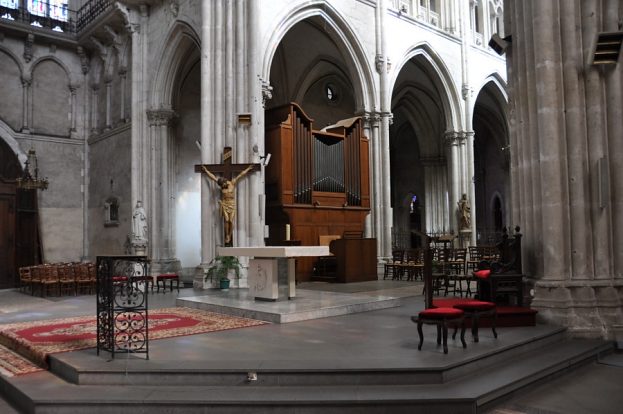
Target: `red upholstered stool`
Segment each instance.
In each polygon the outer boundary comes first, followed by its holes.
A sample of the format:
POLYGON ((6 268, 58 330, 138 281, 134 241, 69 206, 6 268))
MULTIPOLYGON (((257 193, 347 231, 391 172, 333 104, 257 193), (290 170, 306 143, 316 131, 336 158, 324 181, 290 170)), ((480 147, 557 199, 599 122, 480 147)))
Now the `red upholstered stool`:
POLYGON ((437 327, 437 343, 438 345, 442 343, 442 336, 443 338, 443 349, 445 354, 448 354, 447 341, 447 330, 448 324, 454 324, 455 327, 461 325, 461 341, 464 348, 467 346, 464 337, 465 330, 464 317, 464 312, 460 309, 444 307, 432 308, 426 309, 420 312, 417 317, 412 316, 411 319, 417 326, 420 341, 418 346, 418 350, 421 350, 423 339, 422 324, 435 324, 437 327))
POLYGON ((169 280, 169 286, 171 291, 173 291, 173 282, 175 282, 178 293, 179 291, 179 276, 173 272, 169 274, 163 274, 156 276, 156 283, 157 291, 158 293, 162 284, 163 292, 166 292, 166 281, 169 280))
MULTIPOLYGON (((488 316, 492 317, 492 330, 495 338, 497 338, 496 326, 497 314, 497 309, 495 303, 475 300, 457 304, 452 307, 463 311, 466 317, 472 318, 471 319, 472 334, 474 342, 479 342, 478 333, 478 326, 480 317, 484 316, 488 316)), ((454 339, 456 332, 456 328, 452 338, 454 339)))

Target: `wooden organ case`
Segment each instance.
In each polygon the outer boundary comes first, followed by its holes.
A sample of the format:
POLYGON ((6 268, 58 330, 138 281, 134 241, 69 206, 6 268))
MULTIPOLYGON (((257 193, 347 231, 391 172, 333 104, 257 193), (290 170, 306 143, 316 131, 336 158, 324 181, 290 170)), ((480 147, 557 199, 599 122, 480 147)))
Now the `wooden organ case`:
MULTIPOLYGON (((266 223, 269 227, 268 245, 298 244, 305 245, 318 245, 320 236, 338 235, 358 233, 363 235, 365 219, 370 210, 369 169, 369 141, 363 134, 361 117, 349 118, 323 130, 314 130, 312 121, 297 104, 291 103, 266 112, 266 152, 271 154, 271 161, 266 168, 266 223), (286 225, 289 225, 291 240, 286 242, 286 225)), ((376 280, 376 240, 360 238, 356 240, 349 238, 347 252, 340 241, 331 242, 330 248, 338 263, 337 269, 343 269, 354 255, 365 255, 367 266, 359 271, 355 278, 337 274, 336 281, 376 280)), ((316 258, 299 258, 297 262, 297 281, 306 281, 311 279, 316 258)))

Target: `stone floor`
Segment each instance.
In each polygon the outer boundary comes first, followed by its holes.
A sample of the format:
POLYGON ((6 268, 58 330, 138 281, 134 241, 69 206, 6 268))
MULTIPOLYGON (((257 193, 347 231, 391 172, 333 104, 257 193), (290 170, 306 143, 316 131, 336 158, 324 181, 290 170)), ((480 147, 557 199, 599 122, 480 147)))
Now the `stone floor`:
MULTIPOLYGON (((330 284, 322 283, 300 284, 297 289, 312 291, 325 291, 362 296, 400 297, 402 306, 347 315, 282 324, 155 341, 150 350, 151 361, 168 358, 173 355, 184 361, 213 359, 236 360, 243 354, 247 358, 266 357, 266 350, 271 350, 273 362, 285 364, 305 364, 316 366, 320 363, 348 365, 363 362, 381 366, 426 365, 441 357, 448 363, 464 358, 471 358, 489 347, 500 346, 518 336, 529 334, 541 328, 499 328, 500 338, 494 342, 490 330, 481 332, 481 342, 464 350, 455 344, 450 345, 450 353, 446 356, 432 344, 433 339, 427 338, 422 352, 416 352, 417 334, 407 318, 423 307, 420 285, 408 282, 388 281, 376 281, 357 284, 330 284), (214 349, 226 352, 215 357, 209 353, 214 349), (391 356, 385 351, 392 348, 391 356)), ((623 355, 615 354, 546 383, 521 392, 488 412, 499 414, 522 413, 619 413, 623 402, 623 355)), ((38 298, 10 290, 0 291, 0 323, 5 323, 95 314, 94 296, 38 298)), ((217 291, 201 292, 183 288, 180 292, 155 293, 149 295, 150 309, 174 306, 179 298, 192 298, 204 293, 216 296, 223 294, 217 291)), ((93 350, 65 353, 64 357, 87 360, 93 350)), ((16 412, 10 406, 0 404, 0 413, 16 412)))

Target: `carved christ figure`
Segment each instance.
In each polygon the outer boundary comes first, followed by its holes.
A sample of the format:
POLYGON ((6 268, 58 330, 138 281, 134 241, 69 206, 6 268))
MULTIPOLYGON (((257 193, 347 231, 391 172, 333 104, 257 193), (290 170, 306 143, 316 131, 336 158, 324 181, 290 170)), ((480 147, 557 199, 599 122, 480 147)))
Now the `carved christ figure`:
POLYGON ((252 164, 242 171, 237 176, 230 180, 223 177, 217 177, 204 166, 202 166, 202 170, 207 176, 218 184, 221 190, 221 201, 219 199, 220 211, 224 221, 224 245, 231 245, 232 241, 233 223, 235 217, 236 209, 235 187, 238 181, 256 166, 252 164))

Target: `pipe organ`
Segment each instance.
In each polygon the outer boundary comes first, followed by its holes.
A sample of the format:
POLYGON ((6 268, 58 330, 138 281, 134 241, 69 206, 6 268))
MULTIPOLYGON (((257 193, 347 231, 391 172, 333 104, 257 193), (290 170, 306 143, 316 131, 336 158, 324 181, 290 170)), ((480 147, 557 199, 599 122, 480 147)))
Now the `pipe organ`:
MULTIPOLYGON (((293 241, 287 242, 305 245, 319 245, 320 236, 342 236, 346 232, 357 232, 363 235, 365 218, 370 210, 369 175, 369 141, 363 134, 362 118, 358 117, 346 119, 322 130, 314 130, 313 120, 306 115, 301 107, 293 103, 266 111, 266 152, 272 154, 271 162, 266 168, 266 223, 269 227, 268 245, 283 245, 285 241, 285 227, 289 225, 293 241)), ((297 275, 300 282, 311 278, 314 258, 300 258, 297 265, 297 275)), ((374 261, 376 261, 376 250, 374 250, 374 261)))

